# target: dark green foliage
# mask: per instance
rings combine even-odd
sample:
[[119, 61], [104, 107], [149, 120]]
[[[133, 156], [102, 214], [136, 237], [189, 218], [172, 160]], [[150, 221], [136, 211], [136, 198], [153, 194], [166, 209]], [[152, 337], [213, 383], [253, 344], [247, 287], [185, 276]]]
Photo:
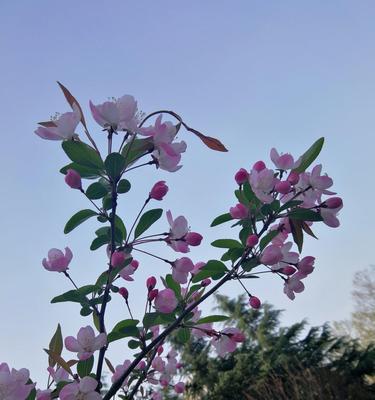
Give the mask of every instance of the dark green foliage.
[[[372, 344], [363, 350], [355, 340], [346, 340], [333, 336], [327, 325], [307, 329], [305, 321], [286, 327], [280, 327], [280, 311], [265, 303], [260, 310], [252, 310], [247, 303], [247, 299], [243, 296], [236, 300], [230, 300], [224, 296], [217, 296], [218, 309], [230, 318], [224, 322], [226, 326], [236, 326], [246, 334], [247, 339], [237, 350], [223, 359], [218, 357], [204, 341], [191, 339], [188, 343], [181, 347], [183, 356], [184, 372], [188, 379], [187, 398], [207, 400], [259, 400], [286, 399], [295, 400], [342, 399], [365, 400], [375, 398], [375, 384], [370, 382], [375, 373], [375, 348]], [[179, 347], [177, 339], [175, 346]]]

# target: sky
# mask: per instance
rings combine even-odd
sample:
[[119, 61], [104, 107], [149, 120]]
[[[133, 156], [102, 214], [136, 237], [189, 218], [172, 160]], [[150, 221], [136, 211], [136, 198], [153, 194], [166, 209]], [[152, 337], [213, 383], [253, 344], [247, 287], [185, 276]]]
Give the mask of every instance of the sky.
[[[178, 112], [189, 125], [221, 140], [230, 149], [228, 153], [212, 152], [188, 131], [178, 135], [189, 144], [182, 160], [183, 169], [173, 174], [151, 168], [136, 170], [130, 178], [133, 190], [121, 199], [120, 212], [125, 219], [134, 217], [155, 181], [165, 180], [171, 189], [161, 205], [176, 215], [186, 215], [192, 230], [203, 233], [204, 243], [189, 254], [195, 262], [220, 257], [220, 252], [209, 245], [214, 239], [237, 235], [227, 226], [209, 228], [211, 221], [235, 204], [233, 175], [240, 167], [249, 168], [257, 160], [268, 160], [271, 147], [298, 157], [320, 136], [327, 139], [318, 161], [334, 180], [334, 189], [344, 200], [340, 228], [331, 229], [322, 224], [314, 229], [319, 239], [306, 241], [303, 254], [316, 256], [316, 270], [306, 281], [306, 290], [292, 302], [282, 293], [282, 283], [270, 276], [247, 285], [263, 301], [267, 301], [284, 310], [283, 323], [288, 324], [305, 319], [312, 325], [348, 318], [352, 310], [351, 286], [354, 273], [373, 263], [374, 189], [372, 185], [373, 168], [375, 87], [375, 5], [373, 1], [227, 1], [144, 1], [92, 0], [51, 2], [47, 0], [17, 1], [0, 1], [0, 123], [3, 139], [0, 148], [1, 237], [0, 296], [0, 360], [16, 368], [27, 367], [42, 387], [46, 380], [47, 357], [41, 349], [47, 345], [59, 321], [65, 336], [76, 335], [79, 327], [91, 324], [91, 319], [78, 316], [79, 308], [74, 304], [50, 304], [51, 298], [70, 289], [70, 284], [61, 274], [45, 272], [40, 263], [51, 247], [70, 247], [75, 254], [69, 270], [79, 285], [90, 284], [105, 267], [105, 251], [90, 252], [89, 248], [97, 222], [91, 220], [65, 236], [62, 229], [72, 214], [88, 205], [79, 193], [67, 187], [59, 170], [68, 161], [58, 142], [43, 141], [33, 133], [39, 121], [70, 110], [55, 81], [65, 84], [81, 103], [96, 141], [104, 147], [105, 137], [90, 116], [88, 102], [100, 103], [111, 97], [132, 94], [137, 99], [139, 108], [147, 113], [166, 108]], [[147, 276], [166, 274], [166, 266], [149, 258], [139, 257], [140, 263], [135, 282], [126, 285], [130, 292], [129, 302], [136, 314], [141, 314], [144, 303], [144, 282]], [[128, 316], [119, 298], [110, 303], [109, 325]], [[125, 345], [118, 345], [110, 356], [114, 364], [122, 363], [128, 352]], [[231, 284], [220, 293], [233, 296], [242, 293], [240, 285]], [[166, 257], [175, 258], [173, 251], [161, 246], [154, 249]], [[154, 229], [166, 229], [164, 217]], [[208, 314], [213, 302], [203, 308]]]

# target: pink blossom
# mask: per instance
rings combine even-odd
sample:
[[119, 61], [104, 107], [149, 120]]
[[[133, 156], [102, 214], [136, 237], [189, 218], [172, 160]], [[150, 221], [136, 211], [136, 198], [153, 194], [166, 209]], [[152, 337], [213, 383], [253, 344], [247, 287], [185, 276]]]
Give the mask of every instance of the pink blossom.
[[172, 276], [175, 281], [179, 283], [183, 284], [187, 282], [188, 273], [192, 271], [194, 269], [194, 265], [192, 261], [187, 257], [182, 257], [182, 258], [175, 260], [172, 267]]
[[170, 229], [167, 240], [168, 245], [174, 249], [175, 251], [185, 253], [189, 252], [189, 247], [185, 240], [185, 236], [186, 236], [189, 230], [188, 223], [184, 216], [179, 216], [175, 219], [173, 219], [170, 209], [166, 213], [167, 217], [170, 227]]
[[57, 120], [51, 121], [48, 124], [48, 126], [44, 126], [38, 127], [35, 133], [43, 139], [50, 140], [67, 140], [72, 139], [77, 136], [74, 132], [81, 118], [80, 112], [77, 108], [74, 112], [68, 112], [61, 115]]
[[342, 209], [343, 205], [341, 204], [342, 205], [336, 208], [322, 208], [320, 209], [320, 213], [323, 219], [323, 222], [328, 226], [334, 228], [338, 227], [340, 224], [340, 222], [337, 217], [338, 212]]
[[188, 232], [185, 237], [185, 240], [188, 245], [193, 246], [199, 246], [203, 238], [204, 237], [200, 234], [196, 232]]
[[138, 266], [138, 262], [135, 263], [137, 264], [133, 264], [134, 259], [130, 264], [123, 268], [119, 271], [119, 275], [125, 280], [129, 281], [133, 281], [134, 279], [129, 275], [133, 275], [137, 268], [136, 267]]
[[294, 185], [298, 183], [299, 179], [299, 174], [297, 172], [293, 171], [291, 171], [288, 176], [287, 180], [289, 181], [291, 185]]
[[0, 363], [0, 396], [1, 400], [25, 400], [29, 395], [31, 391], [35, 386], [35, 384], [27, 384], [29, 377], [29, 372], [27, 369], [23, 368], [19, 370], [15, 370], [14, 368], [10, 371], [8, 364], [4, 363]]
[[280, 249], [282, 256], [281, 260], [279, 260], [279, 262], [272, 264], [272, 270], [277, 270], [282, 268], [287, 264], [295, 264], [298, 262], [299, 258], [299, 254], [296, 252], [291, 252], [290, 249], [292, 248], [293, 244], [292, 242], [288, 242], [281, 245]]
[[170, 172], [174, 172], [181, 168], [179, 164], [181, 157], [181, 153], [186, 152], [186, 144], [184, 141], [173, 143], [173, 141], [177, 133], [176, 127], [169, 121], [162, 123], [162, 116], [161, 115], [155, 120], [155, 125], [145, 128], [141, 128], [139, 133], [143, 135], [152, 137], [155, 149], [152, 154], [155, 159], [159, 168]]
[[262, 255], [261, 256], [260, 260], [263, 264], [268, 265], [272, 265], [276, 264], [282, 260], [283, 255], [280, 248], [280, 247], [277, 246], [272, 244], [265, 248]]
[[74, 382], [64, 386], [60, 392], [59, 396], [61, 400], [101, 400], [100, 393], [96, 392], [97, 382], [94, 378], [87, 376], [82, 378], [80, 382]]
[[220, 337], [215, 337], [212, 339], [212, 343], [216, 350], [219, 356], [223, 357], [228, 353], [234, 352], [237, 346], [237, 343], [244, 342], [245, 338], [244, 334], [237, 328], [225, 328], [221, 333]]
[[159, 181], [153, 186], [149, 194], [149, 197], [156, 200], [161, 201], [168, 191], [169, 190], [167, 184], [166, 186], [165, 181]]
[[148, 299], [150, 302], [154, 300], [158, 294], [159, 290], [158, 292], [158, 289], [153, 289], [149, 291], [148, 295]]
[[49, 400], [51, 399], [51, 395], [52, 391], [51, 389], [43, 390], [38, 389], [36, 395], [36, 400]]
[[126, 257], [127, 258], [124, 252], [122, 251], [114, 251], [111, 258], [111, 266], [114, 267], [118, 267], [122, 265], [125, 261]]
[[152, 400], [163, 400], [163, 397], [161, 393], [159, 392], [153, 392], [152, 395]]
[[295, 293], [301, 293], [304, 289], [304, 285], [301, 281], [302, 277], [297, 276], [297, 273], [287, 279], [284, 283], [284, 293], [292, 300], [296, 299], [295, 298]]
[[165, 362], [160, 356], [156, 356], [158, 357], [155, 357], [152, 363], [152, 368], [159, 372], [163, 372], [165, 368]]
[[288, 154], [289, 153], [279, 155], [279, 154], [275, 148], [272, 148], [270, 153], [270, 157], [273, 162], [278, 169], [285, 170], [292, 169], [294, 166], [294, 160], [292, 155]]
[[174, 387], [175, 392], [178, 394], [180, 394], [184, 392], [185, 390], [185, 384], [182, 382], [178, 382]]
[[254, 296], [251, 296], [249, 300], [249, 303], [251, 307], [255, 309], [259, 309], [261, 305], [261, 302], [258, 297]]
[[315, 189], [323, 191], [329, 188], [333, 183], [332, 179], [326, 175], [321, 176], [322, 165], [320, 164], [314, 167], [309, 178], [310, 185], [311, 185], [313, 189]]
[[279, 272], [288, 276], [293, 275], [296, 271], [296, 269], [292, 266], [289, 265], [289, 266], [284, 267], [279, 270]]
[[[116, 382], [121, 376], [129, 367], [131, 365], [131, 361], [129, 360], [125, 360], [123, 364], [117, 365], [115, 368], [115, 373], [112, 375], [111, 380], [112, 383]], [[128, 379], [127, 377], [122, 383], [122, 385], [120, 386], [124, 387], [127, 385]]]
[[158, 292], [158, 293], [155, 300], [155, 307], [158, 312], [165, 313], [170, 313], [175, 310], [178, 304], [178, 302], [174, 292], [172, 289], [167, 288]]
[[85, 360], [91, 357], [95, 351], [105, 346], [107, 342], [107, 338], [105, 333], [101, 333], [95, 337], [95, 332], [91, 326], [81, 327], [77, 335], [77, 339], [72, 336], [65, 337], [65, 347], [70, 351], [78, 353], [78, 360]]
[[82, 184], [81, 177], [79, 173], [73, 169], [68, 169], [66, 174], [65, 177], [65, 181], [67, 184], [69, 186], [74, 189], [82, 189]]
[[235, 175], [235, 180], [238, 185], [240, 185], [246, 182], [248, 178], [248, 172], [243, 168], [241, 168]]
[[281, 194], [285, 194], [289, 193], [291, 189], [291, 185], [289, 181], [281, 181], [277, 183], [276, 182], [275, 189], [276, 191]]
[[62, 381], [69, 381], [69, 373], [62, 368], [61, 367], [57, 367], [55, 372], [54, 367], [48, 367], [47, 370], [52, 378], [55, 382], [56, 383], [58, 383]]
[[298, 264], [298, 269], [300, 273], [306, 276], [309, 274], [310, 274], [313, 272], [314, 268], [315, 257], [309, 256], [305, 256]]
[[137, 111], [137, 103], [133, 96], [125, 95], [118, 99], [113, 101], [108, 101], [98, 105], [94, 105], [90, 100], [90, 108], [94, 119], [99, 125], [106, 129], [111, 129], [114, 131], [121, 130], [136, 131], [138, 123], [138, 120], [136, 115]]
[[251, 171], [249, 180], [251, 187], [258, 199], [267, 204], [272, 202], [274, 199], [271, 193], [273, 189], [276, 182], [276, 179], [274, 175], [274, 171], [269, 169], [264, 168], [259, 172], [254, 169]]
[[203, 262], [199, 262], [195, 264], [193, 270], [191, 271], [191, 275], [193, 276], [197, 274], [197, 273], [207, 264]]
[[243, 219], [247, 217], [249, 212], [248, 208], [244, 205], [240, 203], [239, 203], [235, 206], [230, 208], [229, 212], [233, 219]]
[[257, 235], [256, 234], [252, 234], [250, 235], [249, 235], [246, 241], [246, 246], [251, 247], [253, 247], [257, 245], [259, 241], [259, 239]]
[[65, 247], [65, 255], [61, 250], [54, 248], [50, 249], [48, 253], [48, 260], [45, 258], [43, 259], [42, 264], [45, 269], [49, 271], [61, 272], [65, 272], [68, 268], [69, 263], [72, 259], [73, 255], [69, 247]]

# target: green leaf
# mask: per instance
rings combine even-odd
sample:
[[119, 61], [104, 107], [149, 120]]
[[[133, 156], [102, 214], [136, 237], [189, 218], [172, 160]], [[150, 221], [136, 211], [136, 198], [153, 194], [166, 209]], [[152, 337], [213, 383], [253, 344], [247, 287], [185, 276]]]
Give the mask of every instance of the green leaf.
[[296, 208], [291, 211], [288, 215], [289, 218], [294, 220], [313, 221], [322, 221], [323, 219], [321, 216], [318, 212], [303, 208]]
[[239, 202], [247, 206], [249, 205], [249, 202], [242, 190], [237, 189], [234, 193], [237, 198]]
[[99, 199], [105, 196], [108, 192], [105, 186], [98, 182], [96, 182], [92, 184], [87, 188], [85, 193], [88, 198], [94, 200]]
[[84, 306], [80, 311], [80, 315], [82, 316], [86, 316], [90, 315], [93, 311], [90, 307], [86, 306]]
[[260, 240], [259, 247], [261, 251], [280, 233], [280, 232], [276, 229], [270, 231]]
[[126, 166], [129, 166], [130, 164], [144, 155], [149, 153], [153, 151], [154, 145], [152, 139], [149, 138], [145, 139], [134, 139], [125, 145], [121, 153], [125, 157], [126, 161]]
[[151, 327], [160, 324], [158, 316], [159, 318], [160, 313], [156, 312], [145, 313], [143, 320], [143, 325], [145, 329], [149, 329]]
[[[36, 392], [37, 394], [35, 387], [31, 390], [31, 391], [27, 398], [25, 399], [28, 400], [35, 400], [36, 396]], [[33, 383], [31, 379], [30, 379], [25, 383], [29, 384], [33, 384]]]
[[135, 349], [139, 347], [140, 347], [141, 344], [140, 341], [131, 339], [128, 343], [128, 347], [131, 349]]
[[[62, 351], [63, 347], [63, 340], [62, 336], [61, 327], [59, 323], [57, 327], [57, 328], [49, 344], [49, 350], [55, 354], [61, 356]], [[56, 363], [53, 358], [49, 356], [48, 362], [50, 367], [54, 367]]]
[[211, 243], [211, 244], [213, 247], [224, 248], [229, 248], [227, 249], [234, 248], [239, 248], [243, 249], [243, 247], [242, 243], [232, 239], [218, 239]]
[[60, 172], [65, 175], [67, 174], [67, 169], [72, 169], [79, 173], [82, 178], [91, 179], [93, 179], [99, 177], [98, 170], [80, 165], [76, 163], [71, 163], [67, 165], [60, 169]]
[[108, 195], [104, 196], [102, 200], [103, 208], [106, 210], [110, 210], [112, 207], [112, 197], [109, 193]]
[[125, 167], [125, 158], [119, 153], [112, 153], [107, 156], [107, 157], [104, 163], [107, 172], [110, 178], [116, 183], [121, 176], [121, 175]]
[[94, 362], [94, 356], [91, 356], [91, 357], [83, 361], [79, 361], [77, 365], [77, 372], [80, 378], [83, 378], [89, 375], [91, 372], [93, 368]]
[[64, 229], [64, 233], [66, 234], [70, 232], [88, 219], [98, 214], [92, 210], [88, 209], [86, 209], [78, 212], [72, 216], [66, 224]]
[[180, 328], [177, 333], [176, 337], [179, 343], [184, 344], [188, 342], [191, 336], [190, 329], [186, 328]]
[[110, 242], [110, 238], [106, 235], [101, 235], [94, 239], [90, 246], [90, 250], [94, 251], [95, 250], [96, 250], [102, 246], [107, 244]]
[[221, 262], [222, 261], [214, 260], [209, 260], [203, 268], [193, 277], [192, 282], [194, 283], [199, 282], [204, 279], [207, 278], [211, 278], [215, 280], [219, 279], [223, 276], [224, 276], [227, 271], [226, 265]]
[[303, 232], [302, 227], [303, 221], [299, 220], [294, 220], [289, 218], [289, 221], [292, 233], [293, 239], [298, 248], [298, 249], [300, 253], [302, 252], [303, 244]]
[[125, 179], [121, 179], [118, 184], [117, 187], [117, 192], [120, 193], [126, 193], [130, 190], [131, 186], [130, 182], [129, 181]]
[[100, 322], [99, 317], [96, 312], [93, 312], [93, 321], [94, 325], [96, 328], [99, 333], [100, 331]]
[[232, 217], [229, 212], [224, 214], [220, 215], [214, 219], [210, 226], [213, 227], [223, 223], [227, 222], [234, 219]]
[[139, 322], [139, 320], [128, 319], [120, 322], [116, 324], [112, 331], [109, 333], [107, 339], [108, 339], [108, 343], [127, 337], [139, 337], [139, 331], [137, 327], [136, 326]]
[[260, 263], [258, 259], [254, 257], [247, 260], [246, 260], [242, 263], [241, 264], [242, 269], [247, 272], [251, 271], [253, 269], [259, 265], [260, 265]]
[[195, 324], [197, 325], [206, 323], [221, 322], [229, 319], [229, 317], [221, 315], [210, 315], [212, 316], [205, 317], [198, 320]]
[[92, 148], [85, 143], [76, 141], [69, 140], [67, 141], [63, 141], [62, 144], [63, 149], [69, 158], [74, 162], [82, 166], [88, 167], [93, 169], [97, 171], [101, 171], [105, 168], [102, 160], [97, 152]]
[[143, 214], [140, 219], [135, 230], [134, 234], [134, 238], [138, 237], [154, 224], [162, 215], [163, 211], [162, 209], [152, 209]]
[[244, 195], [248, 201], [249, 203], [254, 202], [259, 202], [259, 201], [253, 191], [248, 181], [243, 184], [243, 191]]
[[[127, 236], [127, 233], [126, 228], [123, 221], [122, 220], [118, 215], [115, 215], [115, 227], [116, 231], [118, 230], [121, 234], [121, 241], [125, 241]], [[116, 237], [117, 235], [115, 231]]]
[[165, 280], [167, 287], [173, 290], [175, 294], [178, 299], [181, 299], [181, 288], [180, 284], [176, 282], [173, 278], [171, 274], [168, 274]]
[[88, 300], [85, 295], [87, 295], [94, 292], [98, 290], [98, 286], [94, 285], [87, 285], [82, 287], [77, 290], [71, 290], [53, 298], [50, 303], [69, 302], [87, 303], [89, 301]]
[[231, 249], [230, 249], [226, 252], [225, 252], [221, 258], [221, 261], [230, 261], [234, 262], [240, 258], [243, 254], [243, 248], [241, 249], [237, 248], [233, 248]]
[[299, 173], [300, 173], [304, 172], [314, 161], [318, 156], [323, 146], [324, 142], [324, 137], [322, 137], [316, 141], [301, 157], [301, 161], [298, 167], [292, 170]]

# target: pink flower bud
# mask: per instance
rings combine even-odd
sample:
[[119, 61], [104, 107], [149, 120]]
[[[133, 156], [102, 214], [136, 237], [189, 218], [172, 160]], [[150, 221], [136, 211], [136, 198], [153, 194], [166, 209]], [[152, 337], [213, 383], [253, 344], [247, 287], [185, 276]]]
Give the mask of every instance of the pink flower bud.
[[204, 287], [208, 286], [211, 282], [211, 279], [207, 278], [205, 280], [204, 278], [201, 282], [201, 286]]
[[190, 232], [186, 234], [185, 239], [185, 240], [188, 245], [195, 246], [199, 246], [203, 238], [203, 236], [196, 232]]
[[291, 183], [288, 181], [280, 181], [275, 185], [275, 189], [278, 193], [282, 194], [286, 194], [290, 192], [291, 187]]
[[152, 276], [148, 278], [146, 282], [146, 287], [147, 287], [149, 291], [153, 289], [156, 285], [157, 282], [155, 277], [153, 276]]
[[116, 251], [112, 254], [111, 261], [111, 265], [112, 267], [116, 267], [120, 266], [124, 263], [126, 256], [125, 258], [125, 253], [121, 251]]
[[82, 187], [81, 177], [79, 173], [76, 171], [72, 169], [68, 169], [66, 174], [65, 177], [65, 181], [67, 184], [69, 186], [74, 189], [81, 189]]
[[159, 346], [157, 349], [157, 354], [160, 355], [162, 354], [164, 350], [163, 346]]
[[169, 384], [168, 380], [164, 379], [160, 379], [160, 385], [164, 388], [168, 387]]
[[246, 241], [246, 245], [249, 247], [253, 247], [257, 245], [259, 241], [258, 236], [254, 234], [250, 235], [249, 235]]
[[161, 201], [168, 191], [169, 190], [167, 184], [166, 186], [165, 181], [159, 181], [153, 186], [149, 194], [149, 197], [156, 200]]
[[148, 299], [150, 302], [154, 300], [156, 297], [158, 293], [158, 289], [153, 289], [149, 291], [148, 295]]
[[253, 165], [253, 169], [257, 171], [258, 172], [259, 172], [266, 168], [266, 166], [264, 162], [262, 161], [258, 161]]
[[327, 208], [332, 209], [338, 208], [342, 206], [343, 204], [343, 202], [341, 198], [339, 197], [331, 197], [324, 202], [327, 207]]
[[299, 174], [297, 172], [293, 171], [292, 170], [289, 174], [288, 178], [286, 179], [291, 183], [289, 184], [294, 185], [298, 183], [299, 179]]
[[283, 267], [280, 271], [281, 273], [286, 275], [289, 276], [293, 275], [296, 271], [296, 269], [292, 266], [285, 266], [287, 267]]
[[231, 207], [230, 210], [230, 215], [235, 219], [242, 219], [247, 217], [248, 215], [248, 210], [246, 206], [240, 203], [238, 203], [235, 207]]
[[258, 297], [254, 296], [251, 296], [249, 300], [249, 303], [251, 307], [255, 309], [259, 309], [261, 305], [261, 302]]
[[125, 287], [121, 287], [119, 290], [119, 294], [126, 300], [127, 300], [129, 296], [129, 292], [128, 291]]
[[238, 185], [240, 185], [246, 182], [248, 178], [248, 172], [243, 168], [241, 168], [235, 175], [235, 181], [236, 181]]
[[135, 270], [138, 268], [139, 264], [139, 262], [137, 260], [133, 259], [130, 264], [133, 268]]
[[178, 382], [174, 387], [175, 392], [178, 394], [180, 394], [184, 392], [185, 390], [185, 384], [182, 382]]
[[183, 364], [179, 362], [176, 364], [176, 368], [179, 369], [183, 367]]

